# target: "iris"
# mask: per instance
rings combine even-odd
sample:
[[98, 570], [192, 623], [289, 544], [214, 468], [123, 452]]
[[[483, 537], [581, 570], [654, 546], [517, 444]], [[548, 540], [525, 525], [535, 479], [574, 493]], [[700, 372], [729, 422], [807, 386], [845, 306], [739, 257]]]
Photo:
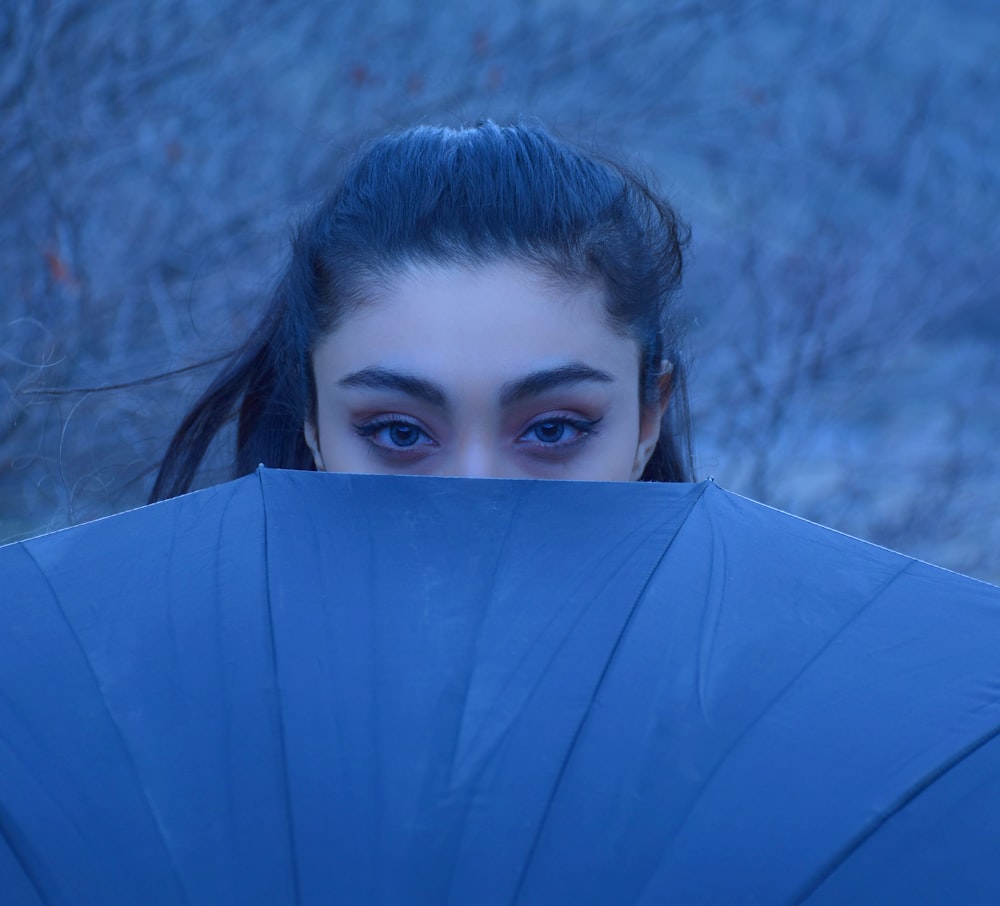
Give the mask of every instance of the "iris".
[[537, 424], [531, 431], [537, 439], [543, 443], [557, 443], [562, 439], [565, 433], [566, 425], [564, 422], [556, 421], [548, 421]]

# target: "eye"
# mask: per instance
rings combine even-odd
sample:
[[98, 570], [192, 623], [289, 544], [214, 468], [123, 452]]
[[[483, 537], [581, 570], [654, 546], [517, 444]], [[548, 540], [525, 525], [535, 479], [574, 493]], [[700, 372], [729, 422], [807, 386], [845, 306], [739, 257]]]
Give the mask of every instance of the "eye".
[[436, 442], [421, 425], [404, 417], [393, 415], [376, 418], [354, 426], [356, 432], [377, 450], [390, 455], [394, 453], [416, 452], [415, 448], [436, 445]]
[[586, 419], [568, 416], [546, 416], [531, 423], [519, 438], [519, 442], [530, 445], [541, 451], [546, 449], [561, 450], [578, 444], [594, 433], [600, 419]]
[[403, 447], [409, 447], [415, 444], [420, 436], [420, 430], [414, 426], [409, 424], [402, 423], [398, 424], [392, 424], [383, 429], [389, 440], [394, 446]]
[[564, 436], [567, 432], [568, 425], [563, 421], [551, 420], [538, 423], [533, 426], [530, 431], [534, 438], [543, 443], [548, 444], [558, 443]]

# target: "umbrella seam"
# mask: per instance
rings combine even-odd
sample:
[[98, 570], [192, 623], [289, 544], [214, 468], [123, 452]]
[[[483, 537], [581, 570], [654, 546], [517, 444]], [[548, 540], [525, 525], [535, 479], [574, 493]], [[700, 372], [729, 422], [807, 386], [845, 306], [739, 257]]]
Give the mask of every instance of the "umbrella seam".
[[590, 699], [570, 742], [545, 806], [541, 819], [514, 890], [511, 902], [515, 903], [519, 900], [556, 797], [563, 781], [577, 744], [589, 719], [598, 694], [602, 687], [636, 613], [640, 606], [660, 565], [672, 547], [678, 535], [707, 490], [710, 482], [703, 482], [699, 493], [693, 500], [650, 570], [620, 630], [591, 693]]
[[284, 714], [282, 703], [280, 678], [278, 672], [278, 658], [273, 607], [269, 549], [269, 527], [267, 497], [264, 487], [264, 466], [259, 466], [256, 472], [261, 495], [261, 507], [263, 515], [263, 554], [265, 581], [267, 592], [267, 616], [270, 633], [270, 651], [276, 694], [275, 698], [277, 711], [282, 778], [282, 785], [285, 797], [288, 820], [287, 825], [289, 850], [291, 859], [294, 903], [302, 903], [300, 873], [297, 854], [295, 828], [293, 815]]
[[16, 843], [12, 829], [15, 824], [0, 801], [0, 836], [7, 845], [9, 851], [33, 890], [43, 904], [52, 902], [44, 893], [39, 880], [31, 868], [27, 858], [22, 852], [22, 847]]
[[862, 848], [869, 838], [926, 791], [934, 784], [982, 748], [1000, 736], [1000, 726], [980, 736], [911, 787], [875, 821], [843, 847], [803, 888], [796, 902], [804, 902], [810, 897], [856, 852]]
[[857, 851], [865, 844], [870, 837], [935, 783], [953, 770], [983, 747], [1000, 736], [1000, 727], [978, 738], [938, 769], [920, 781], [898, 799], [897, 803], [887, 810], [877, 821], [847, 844], [838, 854], [806, 887], [796, 902], [803, 902], [817, 892], [822, 885]]
[[[475, 676], [475, 665], [482, 644], [483, 624], [488, 620], [489, 610], [483, 616], [477, 628], [475, 642], [470, 660], [469, 681], [465, 683], [462, 692], [461, 712], [450, 747], [448, 775], [449, 790], [454, 789], [462, 741], [463, 729], [466, 723], [470, 696]], [[500, 564], [512, 535], [514, 518], [522, 507], [522, 497], [518, 496], [515, 500], [506, 521], [504, 532], [495, 555], [491, 583], [495, 581], [500, 569]], [[449, 892], [447, 902], [453, 902], [454, 889], [458, 878], [458, 857], [451, 859], [447, 888]], [[456, 834], [457, 838], [463, 838], [467, 830], [472, 809], [472, 801], [467, 801], [462, 811], [460, 824]], [[473, 743], [478, 740], [478, 735], [474, 735], [467, 748], [473, 748]]]
[[100, 701], [126, 757], [138, 786], [141, 791], [142, 797], [168, 859], [168, 863], [178, 889], [185, 903], [190, 901], [181, 879], [172, 849], [167, 840], [165, 830], [141, 780], [141, 775], [132, 752], [127, 744], [125, 735], [108, 704], [103, 688], [84, 645], [64, 609], [57, 593], [45, 571], [26, 545], [22, 545], [22, 549], [42, 577], [51, 594], [57, 609], [79, 650], [91, 679], [100, 695]]
[[[739, 734], [718, 760], [705, 778], [697, 795], [692, 799], [684, 813], [683, 819], [676, 825], [676, 829], [670, 838], [670, 846], [676, 839], [688, 818], [695, 809], [715, 777], [727, 762], [732, 754], [741, 743], [788, 692], [789, 690], [846, 631], [907, 572], [918, 562], [911, 558], [885, 582], [883, 586], [841, 626], [785, 684], [770, 699], [757, 715]], [[740, 500], [749, 500], [724, 489], [718, 488], [725, 495], [735, 497]], [[644, 885], [643, 890], [647, 888], [653, 879], [651, 876]]]

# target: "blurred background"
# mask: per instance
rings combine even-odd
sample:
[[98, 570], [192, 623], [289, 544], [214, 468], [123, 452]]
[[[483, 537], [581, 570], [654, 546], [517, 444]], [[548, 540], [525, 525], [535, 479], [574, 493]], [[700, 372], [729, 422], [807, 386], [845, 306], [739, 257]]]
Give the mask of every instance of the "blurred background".
[[171, 431], [213, 371], [193, 366], [238, 344], [263, 308], [297, 216], [326, 191], [344, 154], [373, 134], [398, 126], [536, 116], [563, 137], [599, 146], [650, 171], [694, 229], [685, 293], [698, 477], [855, 535], [993, 582], [1000, 582], [1000, 17], [994, 0], [703, 0], [510, 0], [498, 4], [261, 0], [0, 0], [0, 542], [9, 541], [142, 504]]

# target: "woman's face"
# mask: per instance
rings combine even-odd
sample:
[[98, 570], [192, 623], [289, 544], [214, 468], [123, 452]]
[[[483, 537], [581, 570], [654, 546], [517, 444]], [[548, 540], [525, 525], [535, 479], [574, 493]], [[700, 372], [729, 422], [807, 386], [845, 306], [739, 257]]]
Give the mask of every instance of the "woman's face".
[[479, 477], [609, 480], [637, 480], [656, 445], [662, 411], [640, 405], [638, 343], [609, 327], [598, 287], [574, 288], [546, 279], [525, 266], [507, 262], [472, 268], [448, 265], [411, 267], [385, 292], [354, 313], [318, 345], [313, 360], [317, 391], [316, 421], [304, 429], [317, 468], [325, 471]]

